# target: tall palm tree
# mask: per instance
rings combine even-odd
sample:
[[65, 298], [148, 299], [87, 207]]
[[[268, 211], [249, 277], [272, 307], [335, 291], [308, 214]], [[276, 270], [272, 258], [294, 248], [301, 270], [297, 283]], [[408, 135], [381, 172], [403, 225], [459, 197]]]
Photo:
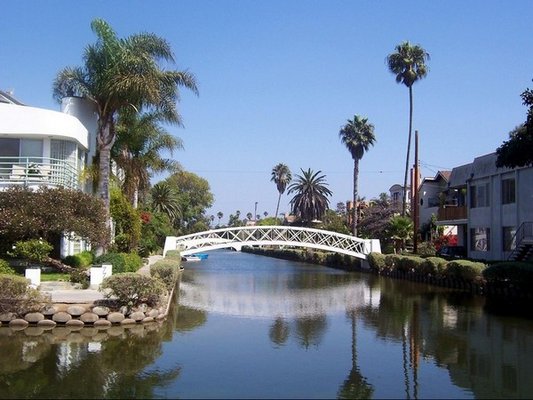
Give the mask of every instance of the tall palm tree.
[[352, 120], [347, 120], [347, 122], [341, 129], [339, 133], [341, 141], [346, 147], [350, 153], [354, 162], [353, 181], [353, 196], [352, 219], [352, 232], [354, 236], [357, 236], [357, 204], [358, 186], [359, 162], [363, 156], [374, 143], [375, 141], [374, 130], [374, 126], [368, 122], [368, 119], [357, 115], [356, 114]]
[[139, 194], [145, 195], [150, 187], [150, 179], [152, 174], [166, 171], [171, 172], [177, 171], [180, 166], [175, 160], [164, 158], [160, 155], [163, 150], [169, 151], [171, 157], [174, 150], [183, 148], [182, 141], [165, 130], [160, 124], [162, 117], [161, 113], [155, 112], [149, 112], [140, 114], [128, 110], [120, 114], [116, 130], [117, 138], [111, 153], [113, 159], [124, 173], [124, 178], [122, 184], [123, 193], [131, 200], [133, 206], [137, 209]]
[[[431, 57], [420, 45], [412, 45], [408, 40], [396, 46], [395, 52], [388, 55], [387, 60], [388, 67], [391, 73], [395, 74], [397, 83], [402, 83], [409, 88], [409, 128], [407, 150], [403, 190], [406, 191], [409, 166], [410, 151], [412, 132], [413, 108], [413, 102], [412, 85], [417, 81], [422, 79], [426, 76], [429, 69], [426, 63]], [[406, 210], [406, 197], [404, 194], [402, 205], [402, 216], [405, 216]]]
[[306, 171], [301, 169], [303, 175], [296, 175], [296, 181], [288, 187], [288, 194], [296, 193], [290, 202], [293, 213], [298, 216], [309, 225], [315, 220], [321, 219], [325, 212], [329, 207], [329, 201], [328, 196], [332, 196], [332, 192], [327, 188], [328, 185], [325, 180], [325, 175], [319, 175], [323, 172], [318, 170], [315, 174], [310, 168]]
[[278, 218], [279, 207], [280, 201], [282, 195], [285, 191], [288, 185], [292, 179], [292, 175], [290, 170], [288, 166], [282, 163], [280, 163], [273, 167], [271, 175], [271, 181], [275, 183], [277, 187], [279, 193], [276, 210], [274, 217]]
[[217, 211], [218, 225], [220, 225], [220, 221], [223, 217], [224, 213], [223, 215], [223, 212], [219, 211], [218, 213]]
[[179, 99], [179, 87], [185, 87], [198, 94], [195, 78], [190, 72], [164, 69], [159, 65], [159, 61], [174, 62], [173, 54], [167, 41], [153, 34], [146, 33], [136, 34], [123, 38], [119, 38], [109, 24], [101, 19], [94, 19], [90, 25], [97, 38], [96, 43], [87, 46], [83, 55], [84, 66], [80, 67], [66, 67], [58, 73], [53, 86], [54, 97], [58, 100], [66, 96], [83, 96], [93, 101], [96, 106], [98, 115], [97, 136], [97, 149], [99, 153], [99, 182], [98, 193], [104, 201], [107, 211], [109, 207], [110, 151], [116, 139], [115, 125], [117, 113], [126, 108], [137, 110], [144, 108], [159, 110], [164, 116], [165, 122], [179, 124], [181, 120], [176, 104]]

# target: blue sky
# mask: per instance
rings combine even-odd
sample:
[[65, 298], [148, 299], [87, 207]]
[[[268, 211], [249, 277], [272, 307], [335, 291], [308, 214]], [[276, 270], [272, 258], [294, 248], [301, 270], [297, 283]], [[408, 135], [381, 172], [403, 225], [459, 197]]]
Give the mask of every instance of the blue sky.
[[[169, 127], [169, 131], [182, 138], [186, 149], [174, 154], [184, 168], [208, 179], [216, 201], [209, 213], [224, 212], [224, 221], [234, 211], [253, 212], [256, 201], [258, 213], [274, 214], [278, 193], [270, 178], [272, 167], [283, 161], [296, 175], [303, 168], [323, 171], [332, 191], [331, 205], [351, 199], [353, 161], [337, 137], [340, 127], [355, 114], [366, 116], [375, 127], [376, 144], [360, 161], [359, 194], [371, 199], [403, 180], [408, 123], [408, 92], [387, 69], [385, 58], [404, 39], [423, 46], [431, 55], [428, 77], [414, 85], [414, 127], [420, 133], [420, 159], [423, 176], [434, 176], [436, 171], [471, 162], [474, 157], [494, 151], [507, 137], [509, 131], [525, 120], [526, 108], [521, 104], [520, 93], [533, 85], [533, 37], [531, 33], [533, 1], [325, 1], [236, 1], [31, 1], [3, 2], [0, 29], [0, 90], [13, 90], [16, 97], [29, 105], [58, 110], [51, 94], [52, 82], [60, 68], [81, 65], [83, 48], [96, 40], [89, 23], [96, 17], [106, 19], [121, 37], [140, 32], [152, 32], [170, 41], [179, 68], [195, 73], [199, 84], [200, 97], [183, 91], [179, 108], [186, 127]], [[283, 196], [280, 211], [289, 211], [289, 197]]]

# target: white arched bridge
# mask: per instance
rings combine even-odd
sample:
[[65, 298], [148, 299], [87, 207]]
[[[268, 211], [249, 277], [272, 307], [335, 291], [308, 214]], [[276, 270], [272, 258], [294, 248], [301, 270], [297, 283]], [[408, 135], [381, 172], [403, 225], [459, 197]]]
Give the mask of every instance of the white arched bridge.
[[357, 237], [324, 230], [300, 227], [278, 226], [247, 226], [241, 227], [223, 228], [176, 237], [174, 236], [166, 238], [163, 256], [170, 250], [178, 250], [184, 256], [216, 249], [231, 248], [240, 251], [243, 246], [288, 246], [310, 248], [339, 253], [364, 259], [371, 252], [381, 252], [379, 239], [362, 239]]

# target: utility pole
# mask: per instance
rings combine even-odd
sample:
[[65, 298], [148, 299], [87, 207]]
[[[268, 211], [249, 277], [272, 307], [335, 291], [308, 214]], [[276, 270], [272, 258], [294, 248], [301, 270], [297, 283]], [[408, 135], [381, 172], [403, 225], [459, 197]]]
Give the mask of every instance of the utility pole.
[[414, 229], [413, 244], [413, 252], [416, 253], [417, 252], [418, 242], [419, 216], [419, 178], [419, 152], [418, 154], [419, 147], [418, 136], [418, 132], [419, 131], [415, 130], [415, 153], [414, 176], [414, 181], [412, 186], [413, 194], [413, 225]]

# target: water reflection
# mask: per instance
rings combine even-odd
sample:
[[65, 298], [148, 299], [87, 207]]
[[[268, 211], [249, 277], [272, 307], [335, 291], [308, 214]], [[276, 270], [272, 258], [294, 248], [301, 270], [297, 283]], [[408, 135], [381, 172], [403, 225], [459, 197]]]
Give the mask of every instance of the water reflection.
[[490, 314], [485, 307], [485, 299], [408, 282], [249, 255], [221, 254], [187, 269], [182, 276], [174, 309], [164, 324], [135, 325], [131, 328], [115, 327], [106, 330], [58, 328], [51, 330], [33, 327], [20, 331], [0, 326], [0, 398], [109, 398], [200, 397], [223, 398], [253, 397], [390, 398], [533, 398], [533, 385], [528, 368], [533, 362], [533, 322], [529, 319]]

